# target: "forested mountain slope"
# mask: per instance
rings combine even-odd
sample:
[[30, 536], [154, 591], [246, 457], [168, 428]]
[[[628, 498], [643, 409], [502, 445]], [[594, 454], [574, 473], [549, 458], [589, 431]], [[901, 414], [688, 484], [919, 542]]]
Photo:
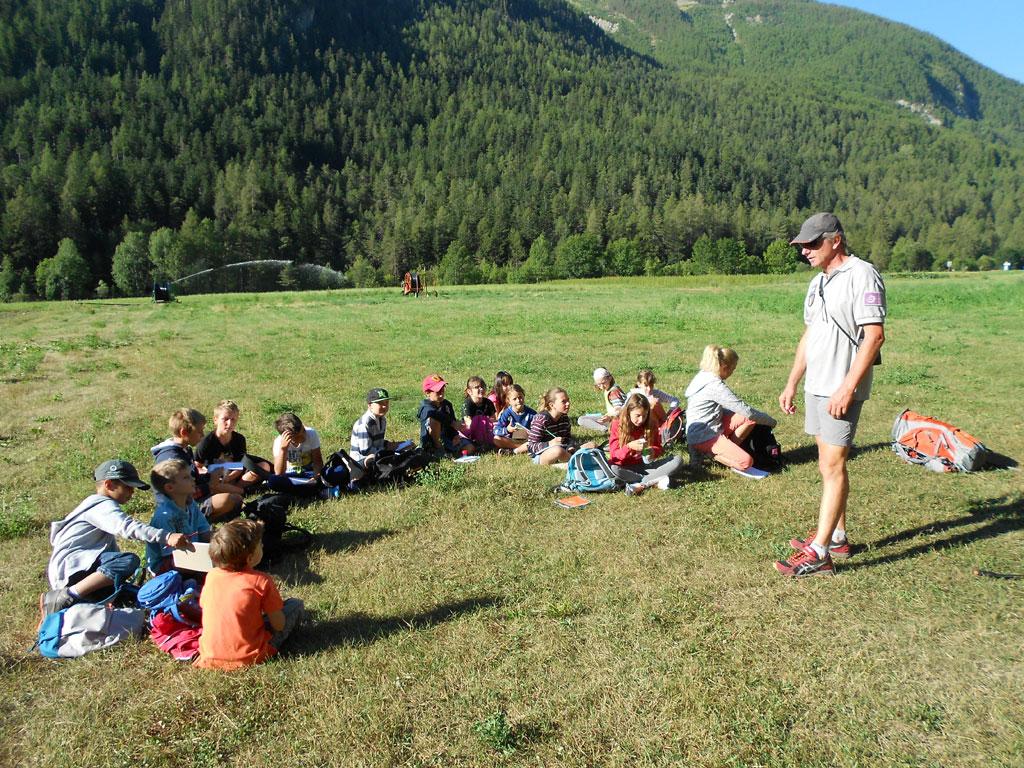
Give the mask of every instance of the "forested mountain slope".
[[[588, 13], [622, 16], [620, 30], [607, 35], [578, 9], [557, 0], [393, 0], [373, 4], [348, 0], [58, 0], [7, 4], [0, 13], [0, 294], [76, 295], [112, 278], [126, 291], [141, 290], [148, 280], [244, 259], [284, 258], [333, 266], [366, 283], [444, 260], [483, 280], [522, 275], [532, 245], [539, 256], [569, 241], [582, 250], [531, 275], [679, 270], [702, 236], [735, 238], [755, 257], [809, 211], [833, 207], [841, 213], [859, 251], [883, 263], [908, 243], [931, 258], [973, 260], [1024, 244], [1020, 86], [990, 73], [925, 35], [854, 12], [794, 0], [701, 4], [632, 0], [585, 4]], [[895, 102], [926, 106], [942, 124]]]
[[984, 132], [1019, 144], [1024, 137], [1024, 86], [990, 71], [933, 36], [862, 12], [809, 0], [600, 0], [572, 0], [572, 5], [589, 14], [618, 41], [655, 58], [670, 68], [710, 73], [732, 72], [748, 77], [763, 74], [823, 99], [843, 100], [864, 96], [891, 104], [917, 105], [927, 120], [930, 116], [948, 126], [964, 117]]

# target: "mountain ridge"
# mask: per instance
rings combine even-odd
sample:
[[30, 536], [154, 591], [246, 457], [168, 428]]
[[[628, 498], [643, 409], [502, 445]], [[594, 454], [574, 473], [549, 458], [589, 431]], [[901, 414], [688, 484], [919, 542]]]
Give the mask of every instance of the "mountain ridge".
[[[738, 66], [757, 69], [763, 67], [770, 54], [779, 56], [774, 61], [778, 69], [800, 69], [801, 52], [812, 61], [813, 72], [820, 77], [834, 59], [836, 69], [864, 70], [866, 79], [857, 84], [859, 93], [894, 102], [902, 100], [948, 111], [947, 117], [962, 117], [977, 121], [982, 119], [980, 99], [1006, 101], [998, 118], [1000, 127], [1019, 133], [1024, 129], [1024, 86], [985, 67], [932, 34], [858, 10], [807, 0], [730, 0], [725, 3], [693, 2], [674, 3], [670, 0], [571, 0], [575, 7], [600, 19], [602, 13], [622, 18], [649, 38], [656, 23], [662, 38], [669, 34], [685, 36], [685, 28], [699, 24], [703, 30], [711, 29], [719, 18], [732, 35], [732, 45], [742, 49], [752, 59]], [[894, 65], [902, 65], [906, 86], [900, 89], [880, 88], [894, 72]], [[689, 53], [687, 65], [699, 60], [692, 52], [701, 41], [672, 41]], [[680, 7], [675, 30], [663, 9]], [[720, 49], [718, 63], [735, 66], [735, 60]], [[671, 51], [660, 58], [667, 64], [679, 66]], [[798, 48], [784, 46], [789, 39], [802, 41]], [[627, 44], [637, 39], [621, 30]], [[728, 38], [721, 29], [716, 39], [728, 42]], [[829, 36], [813, 32], [828, 28]], [[899, 50], [895, 42], [903, 43], [907, 50]], [[869, 40], [858, 44], [869, 30]], [[657, 45], [650, 49], [657, 58]]]

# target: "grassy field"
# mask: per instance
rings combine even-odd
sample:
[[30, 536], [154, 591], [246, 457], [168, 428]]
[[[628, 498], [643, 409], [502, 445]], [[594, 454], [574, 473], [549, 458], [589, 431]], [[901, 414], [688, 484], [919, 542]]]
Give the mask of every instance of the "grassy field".
[[[454, 400], [467, 376], [509, 369], [533, 401], [550, 384], [568, 388], [576, 413], [598, 409], [589, 371], [604, 364], [628, 384], [639, 366], [653, 366], [664, 390], [682, 394], [706, 342], [732, 344], [742, 356], [731, 385], [750, 402], [774, 413], [801, 328], [800, 312], [807, 276], [609, 280], [529, 286], [442, 288], [439, 296], [404, 300], [397, 290], [189, 297], [170, 305], [125, 301], [0, 306], [0, 613], [0, 766], [474, 765], [771, 766], [1021, 766], [1024, 762], [1023, 582], [978, 578], [970, 570], [1022, 571], [1024, 513], [1021, 472], [1009, 470], [942, 476], [899, 463], [887, 446], [892, 420], [905, 406], [943, 416], [1009, 457], [1023, 458], [1024, 275], [1000, 273], [889, 279], [888, 343], [858, 435], [861, 447], [851, 464], [850, 539], [865, 547], [831, 579], [783, 581], [770, 566], [792, 536], [813, 526], [820, 489], [813, 447], [798, 417], [782, 419], [777, 434], [791, 460], [785, 472], [758, 484], [714, 468], [675, 491], [595, 496], [589, 508], [571, 512], [553, 506], [550, 490], [561, 474], [517, 458], [444, 465], [416, 487], [318, 504], [296, 516], [317, 535], [313, 546], [274, 567], [283, 594], [302, 597], [312, 615], [283, 658], [231, 675], [192, 671], [142, 641], [59, 664], [29, 654], [49, 550], [45, 528], [90, 492], [89, 472], [103, 459], [124, 455], [148, 473], [148, 447], [165, 436], [167, 414], [185, 404], [207, 413], [225, 396], [238, 400], [252, 451], [269, 453], [275, 415], [292, 408], [320, 432], [328, 449], [345, 444], [367, 388], [383, 384], [393, 393], [390, 435], [413, 436], [421, 377], [436, 370], [449, 379]], [[148, 521], [153, 498], [139, 493], [128, 509]]]

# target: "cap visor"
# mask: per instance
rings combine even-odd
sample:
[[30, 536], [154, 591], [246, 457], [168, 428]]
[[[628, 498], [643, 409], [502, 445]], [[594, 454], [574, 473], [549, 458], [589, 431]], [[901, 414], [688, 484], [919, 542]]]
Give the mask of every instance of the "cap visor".
[[149, 490], [151, 486], [141, 481], [121, 480], [119, 481], [125, 484], [140, 490]]

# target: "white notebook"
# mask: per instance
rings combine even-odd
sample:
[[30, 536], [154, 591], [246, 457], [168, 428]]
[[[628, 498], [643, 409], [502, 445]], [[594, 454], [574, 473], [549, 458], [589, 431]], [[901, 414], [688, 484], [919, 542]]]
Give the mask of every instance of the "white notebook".
[[223, 462], [219, 463], [210, 464], [207, 468], [209, 472], [213, 472], [218, 469], [222, 470], [226, 473], [238, 470], [244, 469], [244, 466], [242, 462]]
[[199, 572], [207, 572], [215, 568], [209, 554], [209, 543], [193, 542], [196, 551], [192, 552], [177, 549], [173, 550], [173, 560], [175, 568]]

